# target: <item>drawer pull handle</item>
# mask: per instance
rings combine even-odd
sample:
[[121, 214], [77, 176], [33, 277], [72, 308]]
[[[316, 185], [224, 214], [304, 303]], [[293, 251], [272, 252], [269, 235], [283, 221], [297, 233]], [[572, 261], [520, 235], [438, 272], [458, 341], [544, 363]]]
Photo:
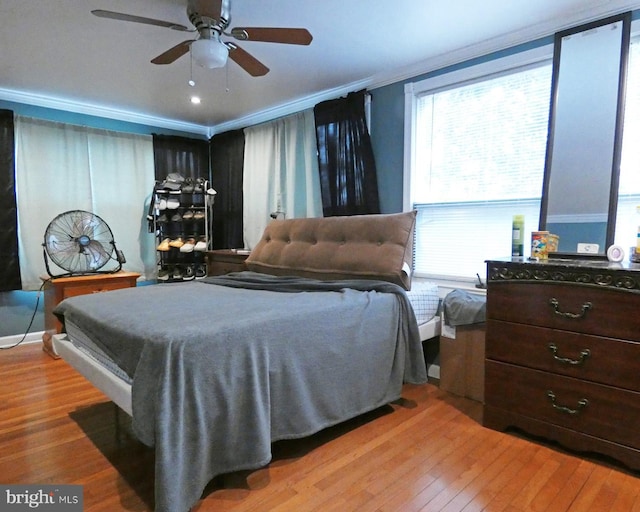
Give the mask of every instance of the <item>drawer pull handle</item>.
[[556, 398], [555, 394], [551, 391], [547, 391], [547, 395], [551, 402], [552, 407], [557, 410], [564, 413], [571, 415], [575, 415], [581, 412], [587, 406], [589, 402], [586, 398], [580, 399], [578, 402], [578, 406], [576, 409], [572, 409], [566, 406], [556, 404]]
[[549, 343], [548, 346], [549, 349], [552, 353], [554, 359], [559, 362], [564, 364], [573, 365], [580, 365], [584, 364], [585, 360], [590, 356], [590, 349], [585, 349], [580, 352], [580, 358], [576, 360], [574, 359], [558, 356], [558, 350], [557, 346], [553, 343]]
[[576, 319], [583, 318], [588, 310], [592, 307], [592, 302], [586, 302], [582, 305], [581, 312], [579, 313], [563, 312], [559, 310], [559, 301], [553, 297], [549, 302], [553, 308], [555, 314], [560, 316], [564, 318]]

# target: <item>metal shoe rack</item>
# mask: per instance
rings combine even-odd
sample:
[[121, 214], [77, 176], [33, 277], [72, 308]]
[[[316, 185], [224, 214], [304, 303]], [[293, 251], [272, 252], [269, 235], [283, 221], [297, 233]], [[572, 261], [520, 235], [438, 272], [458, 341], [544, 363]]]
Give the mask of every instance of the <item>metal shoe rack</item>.
[[158, 282], [180, 282], [206, 277], [206, 253], [212, 246], [212, 237], [211, 222], [215, 192], [210, 188], [207, 179], [182, 179], [172, 180], [171, 175], [163, 182], [157, 183], [154, 189], [153, 224], [156, 240], [156, 258], [158, 269]]

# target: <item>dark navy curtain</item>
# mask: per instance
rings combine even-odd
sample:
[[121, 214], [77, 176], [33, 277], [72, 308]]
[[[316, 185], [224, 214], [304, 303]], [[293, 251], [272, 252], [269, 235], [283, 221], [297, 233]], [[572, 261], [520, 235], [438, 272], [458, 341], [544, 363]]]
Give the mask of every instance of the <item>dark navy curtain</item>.
[[155, 174], [156, 181], [163, 181], [171, 173], [179, 173], [185, 178], [202, 178], [210, 180], [209, 149], [209, 144], [208, 140], [174, 136], [153, 134], [153, 143]]
[[18, 252], [18, 239], [17, 210], [15, 180], [15, 159], [14, 126], [13, 112], [9, 110], [0, 110], [0, 205], [3, 205], [0, 209], [0, 246], [0, 291], [21, 290], [21, 281]]
[[234, 130], [212, 136], [211, 141], [211, 150], [212, 186], [217, 192], [214, 208], [214, 217], [213, 222], [214, 230], [213, 249], [242, 248], [244, 244], [243, 239], [243, 171], [245, 138], [243, 130]]
[[365, 116], [365, 91], [350, 93], [347, 97], [323, 102], [315, 106], [314, 110], [323, 211], [325, 217], [330, 216], [380, 213], [376, 167]]

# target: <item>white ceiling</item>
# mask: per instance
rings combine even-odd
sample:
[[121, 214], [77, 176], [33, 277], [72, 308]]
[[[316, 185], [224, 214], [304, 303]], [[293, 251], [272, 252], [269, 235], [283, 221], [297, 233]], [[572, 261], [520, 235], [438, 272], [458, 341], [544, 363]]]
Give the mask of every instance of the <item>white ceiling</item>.
[[[241, 126], [359, 88], [377, 86], [551, 34], [555, 31], [640, 6], [640, 1], [610, 0], [396, 0], [392, 1], [372, 0], [231, 0], [231, 26], [306, 27], [315, 38], [309, 47], [257, 42], [237, 43], [272, 69], [265, 77], [253, 78], [231, 61], [224, 69], [206, 70], [193, 65], [194, 88], [187, 83], [191, 75], [189, 54], [169, 65], [157, 66], [149, 60], [192, 35], [158, 27], [94, 17], [90, 10], [103, 9], [170, 21], [191, 27], [186, 14], [186, 0], [0, 0], [0, 99], [45, 106], [209, 134]], [[197, 107], [189, 101], [193, 93], [203, 98]]]

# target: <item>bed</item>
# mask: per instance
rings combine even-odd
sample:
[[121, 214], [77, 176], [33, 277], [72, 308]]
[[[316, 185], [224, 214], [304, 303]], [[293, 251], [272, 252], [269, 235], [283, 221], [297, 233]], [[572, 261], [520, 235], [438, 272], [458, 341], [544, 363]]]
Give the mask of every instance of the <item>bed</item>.
[[158, 512], [188, 510], [198, 501], [205, 486], [215, 475], [267, 465], [271, 458], [271, 443], [277, 440], [303, 437], [398, 399], [404, 382], [422, 384], [427, 378], [421, 341], [438, 330], [437, 299], [429, 282], [412, 286], [410, 266], [415, 212], [397, 214], [272, 221], [247, 260], [248, 271], [184, 283], [133, 288], [64, 300], [54, 311], [64, 323], [66, 333], [53, 338], [57, 353], [132, 417], [132, 428], [139, 440], [155, 449], [155, 508]]

